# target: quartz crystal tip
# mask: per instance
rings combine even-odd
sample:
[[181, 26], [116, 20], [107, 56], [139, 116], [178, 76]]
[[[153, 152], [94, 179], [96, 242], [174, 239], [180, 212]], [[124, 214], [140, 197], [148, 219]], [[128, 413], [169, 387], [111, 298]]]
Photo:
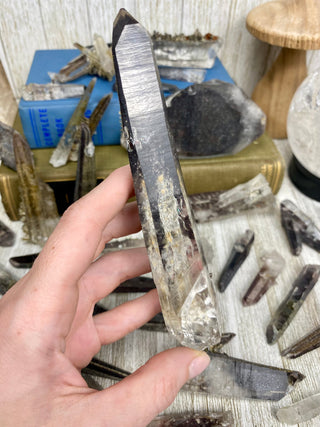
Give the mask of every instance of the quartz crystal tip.
[[254, 232], [248, 229], [234, 244], [229, 258], [221, 274], [217, 285], [220, 292], [224, 292], [236, 273], [239, 269], [249, 254], [252, 245], [254, 240]]

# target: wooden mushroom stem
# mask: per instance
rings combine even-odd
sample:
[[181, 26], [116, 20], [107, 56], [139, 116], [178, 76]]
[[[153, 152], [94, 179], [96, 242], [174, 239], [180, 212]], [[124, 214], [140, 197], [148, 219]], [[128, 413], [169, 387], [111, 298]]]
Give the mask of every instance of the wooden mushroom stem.
[[278, 57], [270, 69], [258, 83], [253, 92], [252, 99], [257, 103], [267, 116], [267, 122], [266, 129], [270, 136], [279, 139], [283, 139], [287, 137], [286, 127], [288, 110], [293, 96], [298, 87], [307, 75], [306, 60], [306, 54], [305, 50], [301, 50], [286, 48], [282, 48]]

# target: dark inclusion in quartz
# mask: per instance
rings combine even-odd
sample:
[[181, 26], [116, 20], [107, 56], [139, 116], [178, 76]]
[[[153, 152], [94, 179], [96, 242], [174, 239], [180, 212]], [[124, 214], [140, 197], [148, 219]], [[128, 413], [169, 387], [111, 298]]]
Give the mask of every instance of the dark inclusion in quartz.
[[168, 122], [172, 133], [175, 147], [179, 156], [183, 157], [192, 156], [211, 156], [237, 153], [256, 139], [264, 132], [266, 119], [264, 114], [256, 104], [246, 96], [240, 88], [233, 84], [217, 80], [212, 80], [198, 84], [194, 84], [176, 93], [167, 99]]
[[272, 318], [267, 328], [266, 335], [268, 344], [274, 344], [284, 332], [313, 288], [319, 279], [320, 273], [320, 265], [305, 265], [297, 278], [294, 282], [290, 291], [278, 308]]
[[298, 382], [304, 379], [304, 375], [297, 371], [293, 371], [255, 363], [240, 359], [230, 357], [225, 354], [208, 352], [211, 361], [207, 369], [200, 375], [186, 383], [183, 389], [191, 391], [200, 392], [222, 396], [278, 401], [291, 391], [293, 386]]
[[297, 256], [301, 253], [302, 247], [302, 242], [320, 253], [320, 231], [311, 219], [292, 202], [289, 200], [285, 200], [280, 203], [281, 217], [281, 223], [285, 231], [292, 254]]
[[230, 255], [225, 267], [222, 272], [218, 281], [218, 288], [220, 292], [224, 292], [236, 273], [239, 269], [249, 254], [252, 245], [254, 240], [254, 232], [248, 229], [234, 244]]

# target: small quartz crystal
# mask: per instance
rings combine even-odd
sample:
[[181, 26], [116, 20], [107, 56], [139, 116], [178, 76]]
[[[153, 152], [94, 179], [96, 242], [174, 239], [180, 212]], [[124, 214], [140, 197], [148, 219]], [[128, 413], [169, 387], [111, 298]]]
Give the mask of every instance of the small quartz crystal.
[[186, 383], [183, 389], [196, 392], [200, 392], [222, 396], [241, 398], [246, 398], [278, 401], [288, 393], [292, 391], [294, 385], [298, 382], [304, 379], [304, 375], [296, 371], [292, 371], [255, 363], [230, 357], [225, 354], [208, 352], [211, 359], [210, 363], [203, 373]]
[[220, 292], [224, 292], [236, 273], [243, 263], [248, 256], [252, 245], [254, 240], [254, 232], [248, 229], [234, 244], [231, 253], [227, 262], [222, 272], [218, 281], [218, 288]]
[[261, 257], [261, 261], [263, 264], [261, 268], [248, 289], [242, 300], [243, 306], [248, 306], [257, 303], [270, 287], [276, 283], [276, 278], [284, 268], [285, 262], [284, 258], [276, 251], [272, 251], [265, 254]]
[[51, 83], [43, 84], [29, 83], [23, 87], [21, 97], [26, 101], [34, 101], [53, 100], [80, 97], [84, 94], [84, 86], [75, 84], [67, 84]]
[[319, 252], [320, 252], [320, 231], [311, 218], [310, 218], [303, 212], [292, 202], [289, 200], [282, 201], [280, 206], [281, 212], [281, 219], [282, 225], [286, 233], [291, 250], [294, 255], [300, 255], [302, 248], [302, 243], [304, 243]]
[[220, 341], [220, 335], [215, 306], [215, 298], [211, 279], [202, 253], [184, 185], [181, 171], [172, 149], [171, 135], [168, 129], [166, 118], [164, 101], [152, 49], [152, 43], [146, 30], [125, 10], [121, 9], [114, 23], [113, 38], [113, 51], [123, 127], [127, 140], [129, 158], [139, 210], [141, 222], [154, 280], [157, 288], [164, 318], [168, 329], [183, 345], [198, 349], [212, 347]]
[[274, 344], [284, 332], [300, 308], [302, 304], [317, 282], [320, 275], [320, 265], [305, 265], [297, 278], [294, 282], [291, 290], [275, 312], [267, 328], [266, 335], [268, 344]]
[[5, 224], [1, 221], [0, 222], [0, 246], [7, 247], [13, 246], [15, 242], [15, 233]]
[[305, 354], [311, 351], [320, 347], [320, 326], [313, 331], [302, 338], [292, 345], [282, 351], [280, 355], [293, 359]]
[[159, 67], [159, 73], [161, 78], [166, 79], [172, 80], [185, 81], [193, 83], [201, 83], [205, 80], [206, 70], [207, 69], [187, 68], [165, 67]]
[[254, 210], [255, 212], [260, 210], [264, 211], [273, 210], [275, 206], [275, 198], [266, 179], [262, 174], [258, 174], [252, 179], [229, 190], [195, 194], [189, 196], [189, 200], [196, 222], [203, 223], [215, 219], [238, 214], [248, 210]]
[[210, 411], [210, 413], [192, 414], [180, 414], [160, 415], [155, 418], [147, 427], [230, 427], [234, 426], [234, 421], [231, 412], [218, 412]]
[[320, 393], [309, 396], [304, 399], [294, 403], [292, 405], [278, 409], [276, 415], [279, 421], [283, 423], [294, 425], [302, 423], [320, 415]]

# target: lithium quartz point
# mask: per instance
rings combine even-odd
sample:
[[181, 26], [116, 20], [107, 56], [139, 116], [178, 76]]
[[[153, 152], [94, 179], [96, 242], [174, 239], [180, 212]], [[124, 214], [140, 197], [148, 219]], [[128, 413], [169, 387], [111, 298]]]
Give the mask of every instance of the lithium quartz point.
[[154, 278], [158, 291], [163, 314], [168, 330], [184, 345], [198, 349], [202, 349], [213, 346], [220, 340], [220, 336], [215, 308], [213, 288], [196, 234], [179, 164], [173, 153], [165, 113], [165, 108], [157, 70], [152, 50], [152, 43], [146, 30], [122, 8], [114, 22], [113, 41], [113, 50], [123, 127], [127, 136], [129, 157], [144, 236]]
[[257, 303], [270, 287], [276, 283], [276, 278], [280, 273], [284, 267], [285, 261], [281, 255], [276, 251], [271, 252], [267, 253], [260, 258], [263, 264], [257, 275], [254, 279], [247, 291], [242, 300], [243, 305], [247, 306]]
[[320, 275], [320, 265], [305, 265], [292, 286], [292, 288], [287, 296], [277, 309], [270, 322], [267, 328], [266, 334], [268, 343], [271, 344], [275, 343], [284, 332], [300, 308], [302, 304], [317, 282]]

